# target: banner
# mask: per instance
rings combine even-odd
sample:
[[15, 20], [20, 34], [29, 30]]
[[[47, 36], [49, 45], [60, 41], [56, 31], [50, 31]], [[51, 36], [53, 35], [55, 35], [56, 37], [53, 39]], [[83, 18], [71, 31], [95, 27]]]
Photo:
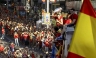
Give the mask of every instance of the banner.
[[50, 13], [45, 13], [45, 15], [44, 24], [48, 25], [52, 24], [50, 22]]

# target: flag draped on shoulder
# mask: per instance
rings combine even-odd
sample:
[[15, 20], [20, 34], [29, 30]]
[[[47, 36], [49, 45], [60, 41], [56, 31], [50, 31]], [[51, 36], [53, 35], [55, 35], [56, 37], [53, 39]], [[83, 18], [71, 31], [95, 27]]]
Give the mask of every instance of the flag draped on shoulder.
[[74, 35], [73, 35], [71, 44], [69, 50], [67, 58], [96, 58], [96, 14], [94, 9], [91, 4], [90, 0], [84, 0], [80, 11], [78, 19], [75, 30]]

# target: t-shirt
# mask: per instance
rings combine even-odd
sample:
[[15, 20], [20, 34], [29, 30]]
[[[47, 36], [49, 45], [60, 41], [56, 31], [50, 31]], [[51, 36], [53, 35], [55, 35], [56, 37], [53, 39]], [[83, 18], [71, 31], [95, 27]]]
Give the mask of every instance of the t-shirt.
[[78, 15], [76, 14], [72, 14], [72, 16], [71, 14], [69, 18], [73, 21], [73, 19], [77, 19], [76, 20], [74, 24], [76, 24], [78, 17]]
[[15, 34], [14, 37], [15, 39], [18, 38], [18, 34]]
[[35, 58], [35, 56], [32, 52], [32, 56], [31, 54], [32, 58]]
[[59, 26], [64, 25], [62, 24], [63, 20], [63, 17], [61, 16], [59, 17], [57, 17], [59, 18], [55, 20], [57, 20], [56, 25]]
[[0, 52], [4, 51], [4, 46], [2, 45], [0, 45]]
[[56, 38], [60, 36], [62, 34], [58, 32], [55, 33]]
[[71, 19], [66, 19], [68, 20], [64, 20], [63, 23], [64, 24], [68, 25], [69, 24], [72, 22]]
[[6, 33], [5, 32], [5, 31], [2, 27], [2, 34]]
[[25, 40], [28, 38], [28, 34], [25, 34], [23, 35]]
[[47, 41], [45, 41], [45, 46], [48, 47], [49, 46], [49, 42]]

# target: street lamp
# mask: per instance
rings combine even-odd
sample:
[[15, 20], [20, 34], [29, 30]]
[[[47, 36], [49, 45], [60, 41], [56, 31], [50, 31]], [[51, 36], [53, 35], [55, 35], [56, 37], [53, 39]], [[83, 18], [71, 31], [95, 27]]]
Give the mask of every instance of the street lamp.
[[8, 0], [6, 0], [7, 4], [6, 3], [7, 6], [7, 10], [8, 8]]
[[[42, 0], [43, 3], [46, 2], [47, 6], [45, 9], [46, 9], [47, 14], [49, 13], [50, 14], [49, 12], [49, 8], [50, 2], [55, 2], [55, 0]], [[45, 15], [46, 19], [45, 17], [45, 20], [48, 19], [50, 20], [50, 17], [49, 16], [51, 15]], [[49, 24], [47, 22], [46, 26], [47, 24], [47, 28], [49, 28]], [[47, 17], [48, 17], [48, 18], [47, 19]]]
[[47, 12], [49, 12], [49, 3], [52, 2], [53, 3], [57, 1], [55, 0], [42, 0], [43, 3], [47, 2]]

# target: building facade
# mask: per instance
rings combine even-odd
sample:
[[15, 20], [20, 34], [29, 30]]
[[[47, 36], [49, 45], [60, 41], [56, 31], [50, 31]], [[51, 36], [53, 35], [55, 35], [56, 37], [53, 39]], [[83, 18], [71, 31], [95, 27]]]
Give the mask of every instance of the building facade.
[[21, 0], [21, 4], [22, 2], [24, 6], [26, 5], [26, 1], [30, 1], [30, 6], [33, 6], [34, 4], [34, 0]]
[[[50, 2], [50, 8], [54, 9], [58, 7], [63, 7], [61, 8], [66, 9], [75, 8], [77, 10], [79, 10], [81, 8], [82, 2], [81, 0], [55, 0], [55, 2]], [[30, 5], [32, 6], [36, 4], [36, 5], [39, 4], [40, 6], [40, 3], [43, 7], [44, 8], [45, 7], [46, 9], [46, 4], [45, 6], [46, 2], [42, 2], [42, 0], [30, 0]], [[93, 0], [91, 1], [94, 8], [96, 8], [95, 4], [96, 6], [96, 0]], [[22, 5], [26, 5], [26, 0], [21, 0], [21, 2], [24, 4]]]

